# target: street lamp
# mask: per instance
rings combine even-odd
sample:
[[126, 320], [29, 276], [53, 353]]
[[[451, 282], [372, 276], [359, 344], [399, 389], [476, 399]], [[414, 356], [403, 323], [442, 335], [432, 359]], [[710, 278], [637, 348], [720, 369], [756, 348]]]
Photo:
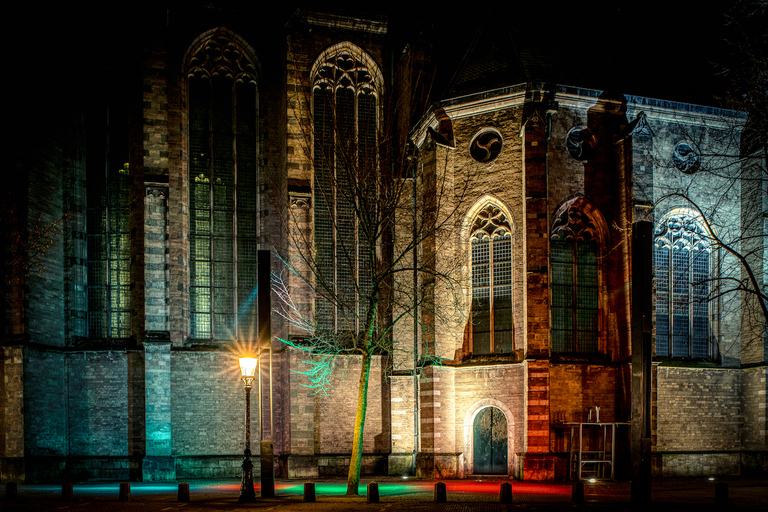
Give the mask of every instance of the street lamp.
[[251, 386], [255, 376], [258, 360], [251, 357], [244, 357], [239, 359], [240, 367], [245, 390], [246, 402], [245, 425], [245, 440], [244, 459], [242, 465], [242, 474], [240, 495], [238, 501], [239, 503], [256, 502], [252, 473], [253, 465], [251, 460], [250, 437], [250, 404]]

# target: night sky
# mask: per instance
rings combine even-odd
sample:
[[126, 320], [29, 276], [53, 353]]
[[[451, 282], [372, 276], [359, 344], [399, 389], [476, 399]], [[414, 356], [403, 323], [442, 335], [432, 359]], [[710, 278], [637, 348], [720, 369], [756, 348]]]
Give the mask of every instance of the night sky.
[[[375, 3], [347, 2], [272, 3], [232, 1], [204, 1], [134, 2], [91, 9], [81, 6], [60, 6], [43, 9], [27, 4], [10, 8], [9, 24], [11, 49], [8, 69], [22, 71], [22, 79], [15, 82], [21, 95], [37, 90], [47, 94], [73, 95], [103, 80], [115, 80], [129, 63], [143, 36], [154, 26], [198, 30], [187, 26], [187, 14], [202, 11], [235, 13], [228, 16], [234, 30], [253, 19], [264, 38], [277, 37], [288, 19], [302, 4], [308, 9], [336, 9], [340, 12], [385, 15], [392, 21], [390, 33], [396, 46], [417, 36], [430, 43], [438, 55], [439, 83], [448, 84], [480, 29], [505, 34], [514, 48], [508, 53], [528, 62], [534, 79], [597, 89], [615, 89], [622, 93], [712, 105], [731, 84], [716, 72], [740, 53], [731, 44], [736, 38], [725, 26], [724, 12], [735, 2], [702, 3], [667, 1], [626, 2], [599, 0], [588, 2], [507, 2], [455, 4], [429, 2], [389, 3], [378, 9]], [[763, 8], [763, 20], [752, 21], [751, 31], [768, 26]], [[212, 27], [200, 26], [198, 34]]]

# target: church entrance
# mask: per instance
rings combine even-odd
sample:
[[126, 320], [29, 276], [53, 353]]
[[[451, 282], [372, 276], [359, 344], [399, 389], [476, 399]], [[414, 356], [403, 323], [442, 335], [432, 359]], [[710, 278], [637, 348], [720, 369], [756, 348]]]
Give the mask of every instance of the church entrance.
[[486, 475], [497, 474], [507, 474], [507, 448], [508, 438], [506, 417], [501, 410], [495, 407], [486, 407], [478, 412], [475, 418], [473, 426], [473, 457], [474, 473]]

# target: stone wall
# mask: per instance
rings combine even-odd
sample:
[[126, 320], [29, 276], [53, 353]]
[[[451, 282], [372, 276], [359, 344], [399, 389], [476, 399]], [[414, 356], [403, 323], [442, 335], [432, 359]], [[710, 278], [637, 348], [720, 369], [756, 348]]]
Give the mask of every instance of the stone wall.
[[741, 403], [743, 418], [743, 423], [741, 431], [741, 436], [743, 452], [742, 457], [742, 471], [748, 473], [768, 471], [768, 421], [767, 417], [768, 393], [768, 369], [764, 367], [741, 369]]
[[[519, 477], [521, 473], [521, 454], [525, 451], [526, 441], [525, 412], [526, 400], [526, 369], [524, 364], [501, 364], [485, 366], [426, 367], [419, 382], [420, 408], [420, 452], [417, 461], [417, 474], [427, 478], [461, 478], [474, 473], [473, 450], [473, 433], [475, 416], [484, 408], [495, 407], [502, 411], [507, 420], [508, 446], [507, 461], [509, 474]], [[412, 415], [411, 409], [400, 406], [405, 416]], [[400, 383], [399, 387], [405, 389], [409, 388]], [[404, 461], [398, 460], [402, 466]]]
[[24, 481], [24, 428], [25, 424], [24, 411], [24, 356], [22, 347], [9, 347], [0, 347], [0, 381], [2, 385], [0, 389], [0, 480], [5, 481]]
[[413, 375], [399, 375], [390, 377], [391, 401], [391, 453], [389, 458], [388, 471], [389, 475], [397, 475], [410, 474], [411, 466], [411, 459], [414, 449], [414, 410]]
[[[123, 351], [103, 351], [99, 352], [77, 352], [68, 356], [68, 381], [66, 385], [69, 389], [67, 418], [69, 431], [69, 455], [72, 459], [71, 471], [76, 479], [129, 479], [128, 443], [129, 435], [127, 354]], [[35, 436], [34, 430], [29, 431]]]
[[657, 451], [662, 460], [662, 473], [666, 476], [710, 476], [716, 474], [738, 474], [740, 461], [742, 413], [739, 392], [741, 385], [741, 372], [737, 370], [706, 368], [684, 368], [659, 366], [657, 370]]
[[[550, 369], [550, 412], [554, 420], [569, 422], [583, 422], [588, 420], [589, 408], [600, 407], [599, 417], [601, 422], [629, 421], [627, 417], [617, 417], [616, 394], [629, 394], [628, 390], [622, 389], [617, 367], [596, 365], [558, 364], [551, 364]], [[593, 409], [592, 420], [596, 420], [596, 413]]]
[[[217, 478], [226, 477], [238, 477], [244, 444], [245, 394], [237, 358], [225, 351], [185, 350], [173, 350], [171, 354], [171, 388], [172, 392], [171, 409], [171, 442], [173, 455], [176, 459], [176, 478], [203, 477]], [[251, 449], [254, 454], [258, 453], [258, 431], [259, 423], [257, 393], [252, 389], [251, 400]]]

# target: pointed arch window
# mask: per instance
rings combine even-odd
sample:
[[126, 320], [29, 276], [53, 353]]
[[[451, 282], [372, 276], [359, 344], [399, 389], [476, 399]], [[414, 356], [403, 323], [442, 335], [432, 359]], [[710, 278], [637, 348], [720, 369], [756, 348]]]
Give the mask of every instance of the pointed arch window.
[[593, 353], [598, 351], [599, 331], [598, 327], [599, 315], [599, 282], [598, 253], [600, 245], [599, 233], [594, 221], [576, 205], [571, 205], [556, 218], [550, 239], [551, 258], [552, 326], [552, 351], [558, 353]]
[[499, 353], [511, 353], [514, 349], [514, 333], [512, 313], [512, 231], [510, 223], [503, 211], [496, 204], [489, 204], [480, 211], [473, 221], [471, 237], [472, 283], [472, 354], [477, 355]]
[[218, 32], [191, 48], [187, 69], [188, 91], [190, 219], [190, 320], [191, 338], [224, 340], [245, 336], [255, 328], [255, 306], [252, 296], [256, 287], [257, 239], [257, 137], [258, 129], [256, 72], [254, 63], [241, 43], [229, 34]]
[[712, 245], [700, 219], [693, 212], [679, 211], [666, 216], [656, 226], [654, 244], [654, 256], [656, 295], [656, 355], [686, 358], [711, 359], [713, 355], [713, 346], [710, 325], [709, 299], [712, 258]]
[[312, 74], [312, 97], [314, 132], [313, 150], [314, 170], [313, 195], [315, 256], [318, 271], [315, 276], [318, 295], [315, 306], [315, 315], [320, 329], [331, 331], [358, 331], [367, 306], [361, 299], [371, 291], [371, 251], [375, 236], [370, 230], [376, 217], [376, 181], [378, 173], [377, 131], [381, 88], [381, 78], [377, 67], [367, 54], [350, 43], [341, 43], [324, 52], [314, 64]]

